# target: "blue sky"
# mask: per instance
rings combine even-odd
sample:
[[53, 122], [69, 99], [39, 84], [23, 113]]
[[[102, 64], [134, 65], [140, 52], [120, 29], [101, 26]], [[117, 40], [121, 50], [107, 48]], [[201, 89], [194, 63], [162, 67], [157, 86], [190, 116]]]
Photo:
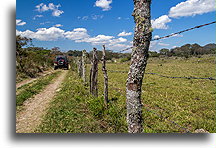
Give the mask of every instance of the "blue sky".
[[[63, 51], [74, 50], [81, 50], [85, 49], [89, 52], [94, 46], [101, 50], [101, 45], [105, 44], [109, 50], [118, 51], [130, 47], [132, 44], [134, 28], [135, 24], [132, 16], [131, 16], [133, 9], [133, 0], [17, 0], [16, 7], [16, 28], [19, 35], [32, 38], [35, 46], [47, 48], [58, 47]], [[153, 38], [166, 35], [188, 28], [198, 25], [207, 23], [215, 20], [215, 0], [152, 0], [151, 11], [152, 16]], [[177, 46], [181, 46], [187, 43], [196, 43], [203, 45], [210, 43], [215, 43], [215, 24], [208, 26], [185, 33], [181, 35], [158, 41], [151, 42], [150, 50], [157, 51], [163, 48], [168, 48], [170, 49]]]

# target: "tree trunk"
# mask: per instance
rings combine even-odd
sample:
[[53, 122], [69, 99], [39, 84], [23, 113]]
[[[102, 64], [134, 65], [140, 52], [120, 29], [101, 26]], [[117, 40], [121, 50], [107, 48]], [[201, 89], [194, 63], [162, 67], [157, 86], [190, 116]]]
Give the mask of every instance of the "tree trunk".
[[142, 116], [141, 92], [142, 83], [146, 66], [147, 65], [148, 53], [150, 43], [152, 36], [151, 20], [150, 11], [151, 0], [134, 0], [134, 10], [133, 14], [136, 25], [135, 30], [133, 44], [133, 49], [131, 57], [131, 63], [126, 86], [127, 108], [127, 112], [128, 132], [131, 133], [140, 133], [143, 131], [142, 124], [143, 121]]
[[92, 65], [90, 69], [90, 75], [89, 80], [90, 90], [90, 94], [92, 94], [92, 87], [93, 89], [92, 84], [92, 72], [93, 62], [91, 60], [91, 65]]
[[92, 67], [91, 72], [92, 70], [91, 79], [91, 92], [93, 96], [98, 97], [98, 89], [97, 85], [98, 77], [97, 79], [98, 75], [98, 60], [96, 48], [94, 48], [93, 51], [93, 56]]
[[80, 58], [78, 58], [77, 65], [78, 70], [78, 74], [81, 78], [82, 74], [82, 59]]
[[86, 50], [83, 50], [82, 53], [82, 78], [85, 85], [86, 82]]
[[106, 107], [108, 104], [108, 77], [106, 67], [106, 62], [105, 49], [105, 45], [103, 45], [103, 49], [102, 64], [102, 69], [104, 76], [104, 101]]

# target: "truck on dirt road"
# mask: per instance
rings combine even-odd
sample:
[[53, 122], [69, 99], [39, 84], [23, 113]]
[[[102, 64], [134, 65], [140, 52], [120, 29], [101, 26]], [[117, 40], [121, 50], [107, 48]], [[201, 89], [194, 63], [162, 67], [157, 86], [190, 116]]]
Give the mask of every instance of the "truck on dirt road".
[[54, 70], [59, 69], [59, 68], [62, 69], [63, 69], [63, 68], [68, 70], [69, 68], [69, 63], [67, 58], [68, 57], [63, 55], [59, 55], [55, 57], [54, 64]]

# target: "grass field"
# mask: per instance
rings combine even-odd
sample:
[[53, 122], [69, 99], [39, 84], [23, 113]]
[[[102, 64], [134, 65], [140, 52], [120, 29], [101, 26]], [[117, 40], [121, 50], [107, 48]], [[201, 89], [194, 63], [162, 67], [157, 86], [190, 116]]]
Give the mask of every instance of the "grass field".
[[[144, 120], [143, 125], [145, 133], [173, 133], [171, 132], [183, 133], [187, 130], [194, 133], [194, 130], [202, 128], [212, 133], [216, 132], [215, 117], [215, 80], [184, 79], [172, 79], [146, 74], [143, 83], [142, 91], [143, 117]], [[43, 122], [36, 132], [51, 133], [123, 133], [127, 132], [126, 113], [126, 103], [125, 90], [127, 75], [127, 73], [114, 73], [108, 72], [109, 82], [109, 98], [110, 102], [107, 110], [103, 105], [103, 76], [100, 63], [99, 68], [99, 98], [94, 98], [89, 95], [89, 88], [83, 85], [81, 80], [76, 76], [78, 75], [74, 72], [69, 73], [63, 84], [61, 91], [59, 91], [51, 105], [50, 109], [45, 117]], [[178, 58], [150, 58], [147, 66], [146, 73], [157, 73], [169, 76], [174, 76], [215, 77], [215, 56], [204, 56], [200, 58], [194, 57], [188, 59]], [[128, 71], [129, 69], [129, 63], [107, 63], [107, 70]], [[87, 66], [87, 74], [89, 74], [89, 69], [90, 65]]]

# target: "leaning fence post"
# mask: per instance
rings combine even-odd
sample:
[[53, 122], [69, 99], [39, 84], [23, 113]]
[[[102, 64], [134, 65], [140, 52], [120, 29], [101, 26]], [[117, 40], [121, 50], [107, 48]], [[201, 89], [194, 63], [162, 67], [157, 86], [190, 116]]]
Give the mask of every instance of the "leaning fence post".
[[91, 85], [89, 86], [91, 86], [90, 91], [91, 89], [91, 94], [96, 97], [98, 96], [98, 91], [97, 82], [98, 78], [97, 80], [98, 72], [98, 61], [96, 48], [93, 48], [93, 53], [92, 66], [91, 73], [92, 71], [91, 75], [91, 79], [90, 77], [91, 81]]
[[86, 82], [86, 50], [83, 50], [82, 53], [82, 78], [85, 85]]
[[103, 49], [102, 64], [102, 69], [104, 76], [104, 101], [106, 107], [108, 103], [108, 77], [106, 67], [106, 60], [105, 49], [105, 45], [103, 45]]

